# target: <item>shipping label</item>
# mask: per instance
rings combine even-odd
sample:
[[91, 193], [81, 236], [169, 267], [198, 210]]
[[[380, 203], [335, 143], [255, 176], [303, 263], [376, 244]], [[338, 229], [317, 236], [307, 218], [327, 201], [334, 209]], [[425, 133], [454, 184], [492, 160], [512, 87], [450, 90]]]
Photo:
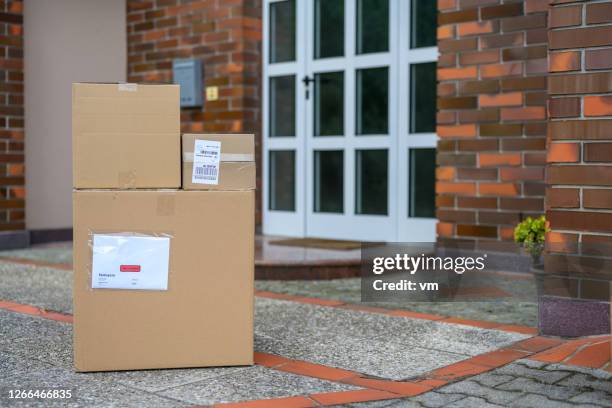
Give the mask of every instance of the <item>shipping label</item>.
[[193, 169], [192, 178], [192, 183], [197, 184], [212, 184], [217, 185], [219, 178], [219, 167], [221, 151], [221, 142], [217, 141], [195, 140], [194, 149]]
[[168, 280], [170, 245], [170, 237], [136, 236], [93, 234], [92, 288], [151, 290], [168, 290]]

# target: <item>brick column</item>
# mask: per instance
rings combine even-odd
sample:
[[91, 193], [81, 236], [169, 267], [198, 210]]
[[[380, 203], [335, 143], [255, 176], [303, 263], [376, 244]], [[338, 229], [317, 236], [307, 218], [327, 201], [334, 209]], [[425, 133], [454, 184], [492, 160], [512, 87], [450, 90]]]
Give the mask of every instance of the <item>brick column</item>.
[[189, 2], [174, 0], [128, 0], [128, 80], [136, 82], [172, 82], [172, 60], [178, 58], [197, 58], [203, 61], [203, 86], [217, 86], [219, 90], [219, 99], [215, 101], [205, 101], [203, 108], [182, 109], [182, 132], [234, 133], [247, 132], [256, 134], [256, 146], [258, 166], [257, 189], [258, 193], [257, 222], [261, 220], [260, 142], [261, 138], [261, 18], [262, 7], [261, 0], [194, 0]]
[[525, 216], [544, 214], [544, 183], [546, 132], [547, 17], [548, 0], [533, 0], [506, 2], [491, 0], [439, 0], [438, 35], [440, 56], [438, 60], [438, 153], [437, 192], [438, 242], [444, 245], [461, 242], [464, 247], [489, 251], [514, 249], [512, 242], [513, 227]]
[[5, 248], [22, 246], [27, 245], [27, 235], [25, 231], [24, 135], [23, 66], [23, 3], [19, 0], [0, 1], [0, 232], [0, 247]]
[[612, 2], [570, 2], [566, 1], [553, 1], [550, 12], [549, 53], [549, 109], [550, 113], [547, 182], [547, 215], [552, 231], [547, 238], [551, 252], [546, 258], [546, 265], [545, 296], [540, 308], [540, 328], [546, 334], [575, 335], [609, 333], [609, 281], [612, 275]]

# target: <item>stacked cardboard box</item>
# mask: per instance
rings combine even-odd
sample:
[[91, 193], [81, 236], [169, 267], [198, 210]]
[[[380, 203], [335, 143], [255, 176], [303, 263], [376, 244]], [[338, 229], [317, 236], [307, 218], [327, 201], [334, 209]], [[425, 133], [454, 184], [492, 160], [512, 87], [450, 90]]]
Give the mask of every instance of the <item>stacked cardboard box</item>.
[[100, 84], [73, 84], [74, 333], [74, 362], [77, 371], [98, 371], [159, 368], [247, 365], [253, 364], [254, 175], [253, 135], [184, 135], [182, 150], [185, 160], [181, 166], [179, 87], [172, 85]]

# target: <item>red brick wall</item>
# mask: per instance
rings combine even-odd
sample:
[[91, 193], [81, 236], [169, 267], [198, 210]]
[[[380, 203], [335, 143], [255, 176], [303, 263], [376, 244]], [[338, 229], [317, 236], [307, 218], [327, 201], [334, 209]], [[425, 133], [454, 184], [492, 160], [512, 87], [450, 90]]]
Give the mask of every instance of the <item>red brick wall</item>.
[[605, 280], [611, 278], [612, 260], [589, 255], [612, 255], [612, 2], [570, 2], [566, 0], [553, 2], [550, 14], [550, 58], [549, 99], [550, 121], [548, 133], [549, 141], [547, 177], [547, 214], [552, 230], [548, 237], [553, 252], [565, 252], [566, 256], [553, 254], [546, 258], [546, 272], [562, 275], [556, 280], [552, 280], [548, 286], [566, 289], [572, 297], [609, 300], [609, 287]]
[[439, 0], [438, 43], [440, 54], [438, 61], [438, 150], [437, 195], [438, 239], [441, 243], [462, 241], [470, 248], [486, 250], [504, 250], [508, 248], [504, 243], [512, 240], [513, 227], [525, 216], [544, 214], [544, 182], [546, 135], [547, 18], [548, 0], [507, 1], [491, 0]]
[[[182, 132], [255, 133], [258, 157], [258, 174], [260, 173], [261, 107], [261, 0], [128, 0], [128, 80], [135, 82], [172, 82], [172, 60], [178, 58], [200, 58], [203, 63], [204, 86], [217, 86], [219, 90], [219, 99], [215, 101], [204, 101], [204, 108], [182, 109]], [[257, 222], [260, 222], [261, 199], [258, 194]], [[258, 175], [258, 192], [261, 192], [261, 181]]]
[[25, 230], [24, 146], [24, 118], [23, 95], [23, 19], [22, 14], [23, 2], [14, 0], [0, 1], [0, 231], [15, 230]]

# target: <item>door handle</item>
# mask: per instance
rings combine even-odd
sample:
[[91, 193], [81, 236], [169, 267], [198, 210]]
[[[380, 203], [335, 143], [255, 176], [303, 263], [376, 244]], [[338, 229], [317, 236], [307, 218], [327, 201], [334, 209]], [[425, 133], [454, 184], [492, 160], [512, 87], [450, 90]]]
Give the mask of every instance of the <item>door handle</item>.
[[308, 100], [309, 98], [310, 93], [309, 90], [309, 85], [310, 83], [315, 81], [316, 80], [312, 77], [307, 76], [309, 75], [305, 75], [302, 79], [302, 81], [305, 86], [305, 99]]
[[306, 75], [306, 76], [303, 77], [302, 81], [306, 87], [308, 87], [310, 83], [315, 81], [315, 79]]

